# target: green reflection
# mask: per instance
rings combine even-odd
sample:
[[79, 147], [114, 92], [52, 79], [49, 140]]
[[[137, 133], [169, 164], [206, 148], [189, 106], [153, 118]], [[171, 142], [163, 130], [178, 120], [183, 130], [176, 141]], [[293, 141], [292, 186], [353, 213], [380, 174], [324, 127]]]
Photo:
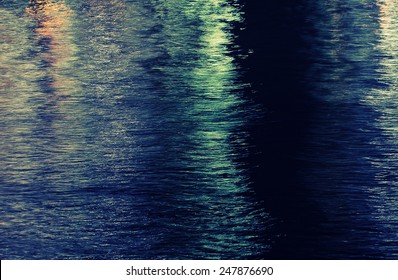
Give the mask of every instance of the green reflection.
[[[169, 96], [175, 96], [182, 101], [176, 111], [182, 124], [187, 123], [187, 127], [179, 132], [179, 140], [190, 144], [184, 146], [184, 150], [175, 151], [183, 160], [187, 174], [197, 179], [186, 186], [186, 195], [181, 196], [187, 207], [198, 207], [198, 214], [203, 222], [187, 226], [188, 229], [193, 228], [198, 239], [196, 246], [199, 251], [207, 251], [206, 258], [225, 256], [240, 249], [242, 258], [255, 254], [257, 250], [267, 250], [253, 241], [263, 232], [262, 224], [264, 217], [261, 213], [253, 213], [255, 203], [241, 194], [250, 192], [245, 171], [235, 160], [245, 153], [244, 135], [238, 135], [246, 121], [240, 109], [244, 104], [237, 94], [240, 88], [237, 78], [238, 73], [231, 53], [234, 43], [231, 31], [233, 22], [241, 20], [239, 10], [226, 1], [154, 1], [162, 31], [165, 36], [164, 45], [170, 57], [169, 66], [161, 68]], [[220, 233], [220, 228], [226, 229]], [[200, 188], [196, 192], [194, 188]]]
[[[216, 176], [213, 181], [217, 186], [212, 187], [227, 189], [231, 192], [239, 192], [240, 185], [235, 183], [240, 179], [240, 171], [233, 162], [233, 157], [229, 155], [234, 152], [230, 142], [231, 135], [238, 127], [242, 120], [233, 116], [241, 102], [233, 91], [237, 87], [235, 82], [236, 70], [228, 49], [232, 44], [232, 38], [229, 32], [231, 21], [240, 19], [235, 12], [223, 1], [210, 1], [205, 4], [199, 3], [195, 11], [202, 22], [200, 29], [202, 31], [198, 41], [200, 47], [198, 48], [199, 58], [190, 72], [189, 83], [197, 97], [192, 105], [190, 114], [195, 117], [196, 127], [195, 131], [191, 136], [196, 145], [197, 149], [190, 154], [194, 159], [204, 163], [203, 173], [210, 177]], [[231, 179], [218, 178], [217, 175], [222, 174]]]

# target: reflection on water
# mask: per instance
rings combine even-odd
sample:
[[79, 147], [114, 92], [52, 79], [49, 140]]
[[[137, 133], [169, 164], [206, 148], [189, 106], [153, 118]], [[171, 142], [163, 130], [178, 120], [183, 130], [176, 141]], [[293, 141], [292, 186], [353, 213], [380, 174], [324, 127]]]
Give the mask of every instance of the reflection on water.
[[0, 102], [1, 114], [1, 134], [0, 139], [2, 148], [0, 150], [2, 162], [1, 166], [2, 180], [7, 180], [15, 182], [20, 181], [29, 181], [29, 178], [23, 178], [22, 174], [17, 180], [13, 174], [23, 172], [34, 164], [29, 156], [32, 152], [31, 145], [25, 141], [24, 135], [31, 133], [33, 129], [32, 119], [36, 116], [34, 108], [30, 105], [31, 99], [40, 99], [42, 96], [39, 91], [39, 86], [34, 82], [44, 76], [44, 73], [37, 66], [38, 60], [29, 56], [30, 48], [33, 46], [29, 40], [29, 34], [27, 29], [29, 24], [26, 20], [20, 19], [11, 12], [1, 9], [1, 41], [0, 45], [1, 51], [1, 73], [0, 88], [1, 98]]
[[393, 96], [397, 72], [393, 51], [397, 45], [392, 25], [397, 19], [395, 5], [387, 1], [380, 1], [377, 5], [360, 1], [319, 1], [312, 4], [316, 16], [310, 20], [318, 34], [313, 39], [314, 51], [312, 55], [314, 63], [308, 78], [312, 86], [312, 95], [319, 101], [319, 108], [311, 124], [311, 139], [307, 144], [303, 157], [310, 167], [308, 171], [310, 176], [305, 176], [313, 197], [318, 201], [319, 207], [324, 214], [324, 220], [321, 229], [325, 230], [323, 241], [333, 244], [329, 254], [337, 258], [343, 256], [365, 258], [396, 257], [397, 233], [397, 190], [395, 189], [397, 180], [396, 155], [397, 145], [395, 132], [396, 118], [395, 102]]
[[53, 89], [58, 97], [63, 94], [67, 94], [74, 89], [76, 82], [62, 73], [67, 68], [71, 68], [70, 63], [73, 58], [75, 46], [71, 43], [72, 35], [70, 30], [73, 17], [73, 13], [63, 1], [53, 2], [55, 1], [39, 1], [31, 0], [29, 6], [26, 10], [26, 13], [31, 16], [36, 25], [34, 30], [36, 37], [34, 38], [41, 49], [38, 54], [42, 64], [46, 66], [48, 86]]
[[395, 96], [397, 77], [398, 1], [299, 1], [295, 3], [253, 2], [222, 0], [151, 0], [147, 1], [101, 0], [13, 0], [0, 3], [0, 165], [0, 254], [1, 258], [66, 259], [177, 259], [202, 258], [221, 259], [273, 258], [396, 258], [398, 242], [397, 143], [397, 102]]
[[[146, 4], [123, 0], [91, 1], [31, 1], [23, 19], [18, 19], [12, 12], [8, 12], [10, 26], [18, 26], [23, 32], [2, 26], [11, 40], [21, 36], [27, 49], [15, 51], [21, 42], [7, 42], [13, 56], [3, 58], [11, 70], [18, 64], [25, 68], [22, 77], [10, 76], [10, 81], [1, 88], [7, 96], [16, 91], [11, 104], [17, 103], [25, 110], [30, 109], [25, 130], [18, 120], [13, 108], [7, 108], [0, 113], [5, 125], [11, 127], [1, 145], [1, 159], [7, 169], [2, 169], [2, 193], [7, 214], [2, 220], [2, 243], [11, 238], [2, 249], [2, 255], [11, 258], [252, 258], [266, 252], [269, 246], [265, 234], [269, 216], [259, 208], [249, 189], [245, 167], [238, 160], [245, 152], [244, 114], [240, 111], [244, 104], [238, 95], [237, 70], [230, 52], [233, 42], [230, 23], [240, 20], [239, 12], [225, 1], [151, 1]], [[17, 101], [19, 83], [25, 87], [25, 104]], [[17, 149], [18, 140], [25, 145], [23, 150]], [[14, 160], [16, 154], [26, 162]], [[40, 98], [32, 99], [35, 92]]]
[[372, 160], [372, 164], [377, 168], [376, 178], [379, 184], [378, 188], [373, 189], [373, 199], [381, 199], [384, 203], [379, 203], [376, 209], [375, 218], [379, 224], [384, 226], [385, 237], [381, 243], [384, 248], [392, 245], [397, 246], [398, 204], [397, 196], [398, 194], [398, 161], [397, 153], [398, 149], [397, 110], [398, 103], [396, 97], [397, 93], [398, 71], [398, 58], [397, 54], [398, 48], [398, 35], [397, 31], [398, 25], [398, 1], [378, 1], [380, 12], [379, 22], [380, 26], [380, 38], [378, 47], [382, 55], [380, 62], [380, 71], [383, 75], [379, 80], [386, 86], [382, 89], [374, 90], [368, 101], [371, 106], [374, 106], [379, 114], [377, 121], [377, 126], [382, 132], [382, 137], [378, 137], [373, 143], [378, 147], [380, 155]]

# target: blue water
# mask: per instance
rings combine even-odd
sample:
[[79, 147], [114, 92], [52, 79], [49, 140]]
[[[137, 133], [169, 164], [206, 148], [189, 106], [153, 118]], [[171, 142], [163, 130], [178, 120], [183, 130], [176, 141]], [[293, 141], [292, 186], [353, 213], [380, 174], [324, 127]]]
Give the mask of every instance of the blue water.
[[2, 259], [367, 259], [398, 259], [398, 102], [395, 97], [398, 78], [398, 1], [321, 1], [303, 0], [280, 3], [224, 0], [108, 0], [26, 0], [0, 1], [0, 255]]

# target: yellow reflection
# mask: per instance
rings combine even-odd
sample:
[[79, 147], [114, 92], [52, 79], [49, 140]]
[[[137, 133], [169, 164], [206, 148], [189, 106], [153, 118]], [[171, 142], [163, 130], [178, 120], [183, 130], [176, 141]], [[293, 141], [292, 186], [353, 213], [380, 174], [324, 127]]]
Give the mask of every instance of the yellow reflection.
[[45, 73], [45, 85], [53, 94], [46, 94], [47, 99], [44, 103], [49, 104], [41, 114], [47, 115], [50, 121], [47, 125], [47, 137], [54, 138], [46, 148], [46, 144], [38, 141], [36, 149], [48, 149], [48, 156], [44, 158], [42, 164], [51, 166], [55, 163], [62, 162], [66, 160], [65, 156], [79, 149], [78, 144], [64, 136], [77, 123], [73, 123], [79, 116], [72, 116], [71, 111], [77, 109], [75, 106], [71, 107], [74, 103], [68, 102], [79, 89], [79, 85], [77, 80], [73, 78], [71, 74], [74, 69], [75, 54], [77, 49], [73, 42], [72, 24], [74, 17], [74, 13], [63, 0], [30, 0], [25, 12], [31, 20], [36, 23], [35, 34], [35, 41], [38, 47], [38, 57], [41, 61], [41, 68]]
[[[376, 218], [384, 223], [396, 219], [396, 213], [390, 209], [397, 209], [397, 200], [392, 198], [397, 197], [396, 187], [398, 186], [397, 178], [398, 162], [397, 150], [398, 144], [398, 127], [397, 123], [398, 107], [397, 96], [398, 84], [398, 0], [378, 0], [377, 4], [379, 8], [379, 41], [377, 47], [380, 53], [379, 68], [380, 77], [379, 81], [383, 86], [372, 91], [368, 99], [369, 104], [379, 113], [376, 122], [377, 127], [380, 131], [380, 136], [371, 142], [378, 150], [382, 156], [371, 158], [372, 165], [376, 167], [378, 171], [375, 177], [380, 186], [372, 189], [371, 188], [372, 197], [377, 199], [377, 205], [375, 211]], [[386, 234], [389, 230], [389, 223], [386, 224]]]
[[[380, 62], [381, 67], [379, 71], [381, 76], [380, 80], [384, 85], [383, 89], [375, 90], [369, 101], [381, 112], [380, 117], [380, 127], [384, 130], [390, 141], [393, 145], [397, 145], [398, 130], [395, 118], [398, 113], [396, 99], [398, 87], [398, 19], [398, 0], [378, 0], [377, 2], [380, 10], [379, 14], [380, 38], [378, 48], [381, 54]], [[395, 153], [387, 155], [392, 160], [396, 157]]]
[[72, 34], [70, 30], [71, 28], [73, 13], [69, 7], [63, 1], [45, 0], [30, 0], [29, 6], [26, 10], [26, 13], [32, 17], [37, 23], [37, 28], [35, 29], [38, 41], [46, 41], [48, 51], [41, 53], [41, 57], [45, 63], [49, 64], [49, 69], [46, 74], [51, 77], [51, 87], [56, 91], [57, 96], [70, 94], [70, 92], [74, 90], [76, 85], [76, 81], [68, 77], [62, 73], [65, 68], [69, 67], [74, 55], [76, 48], [72, 41]]
[[384, 54], [382, 60], [381, 58], [380, 64], [383, 66], [382, 71], [383, 76], [381, 81], [387, 82], [389, 86], [389, 90], [385, 91], [384, 90], [384, 94], [395, 94], [397, 89], [398, 75], [398, 34], [397, 30], [398, 26], [398, 0], [386, 0], [382, 1], [377, 1], [380, 11], [379, 17], [380, 31], [381, 37], [379, 47], [380, 51]]
[[[54, 211], [31, 204], [30, 199], [24, 200], [25, 192], [33, 196], [37, 194], [39, 203], [57, 205], [58, 201], [54, 201], [42, 194], [48, 191], [46, 187], [51, 186], [55, 193], [60, 186], [67, 185], [72, 186], [73, 177], [77, 177], [75, 169], [69, 168], [69, 174], [66, 169], [72, 165], [70, 153], [77, 150], [79, 143], [71, 135], [78, 134], [75, 123], [69, 120], [78, 114], [71, 114], [71, 108], [60, 102], [59, 96], [70, 96], [76, 89], [76, 82], [65, 73], [72, 68], [71, 62], [74, 58], [75, 47], [72, 43], [71, 24], [72, 13], [63, 1], [30, 1], [24, 17], [18, 17], [12, 12], [0, 8], [0, 161], [0, 182], [5, 184], [3, 191], [21, 195], [4, 202], [9, 208], [0, 224], [12, 228], [34, 228], [40, 226], [41, 217], [55, 216], [54, 221], [65, 220], [72, 217], [70, 213], [61, 214], [57, 206]], [[43, 86], [40, 82], [48, 80], [53, 95], [43, 91]], [[44, 230], [40, 232], [40, 237], [52, 236]], [[36, 26], [33, 37], [31, 26], [33, 21]]]
[[[72, 42], [71, 23], [72, 12], [63, 1], [30, 1], [29, 6], [25, 11], [25, 17], [18, 17], [11, 12], [0, 10], [0, 68], [1, 72], [0, 87], [0, 118], [1, 122], [0, 151], [1, 173], [4, 181], [24, 184], [28, 184], [38, 180], [45, 180], [44, 176], [39, 176], [37, 172], [42, 168], [55, 168], [53, 163], [67, 162], [66, 155], [77, 148], [77, 144], [66, 136], [75, 124], [70, 121], [75, 115], [70, 113], [72, 102], [62, 102], [77, 90], [76, 81], [67, 74], [71, 71], [75, 48]], [[32, 21], [36, 26], [33, 37], [31, 27]], [[59, 172], [55, 173], [51, 176], [60, 176]], [[43, 86], [47, 86], [47, 91], [43, 91]]]
[[380, 11], [380, 15], [379, 21], [381, 29], [385, 31], [390, 30], [393, 25], [396, 24], [397, 11], [396, 9], [397, 1], [393, 0], [378, 0], [377, 2], [379, 6]]

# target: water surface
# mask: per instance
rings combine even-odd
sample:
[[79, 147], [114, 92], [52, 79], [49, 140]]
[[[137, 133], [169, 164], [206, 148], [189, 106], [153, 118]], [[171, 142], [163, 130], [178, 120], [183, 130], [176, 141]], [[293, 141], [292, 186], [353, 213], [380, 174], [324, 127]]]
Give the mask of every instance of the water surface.
[[269, 258], [292, 259], [393, 259], [398, 257], [397, 125], [398, 115], [396, 97], [398, 35], [394, 34], [398, 24], [396, 1], [318, 1], [306, 0], [278, 3], [218, 0], [176, 0], [126, 1], [77, 0], [31, 1], [14, 0], [0, 3], [0, 163], [0, 256], [5, 259], [250, 259]]

